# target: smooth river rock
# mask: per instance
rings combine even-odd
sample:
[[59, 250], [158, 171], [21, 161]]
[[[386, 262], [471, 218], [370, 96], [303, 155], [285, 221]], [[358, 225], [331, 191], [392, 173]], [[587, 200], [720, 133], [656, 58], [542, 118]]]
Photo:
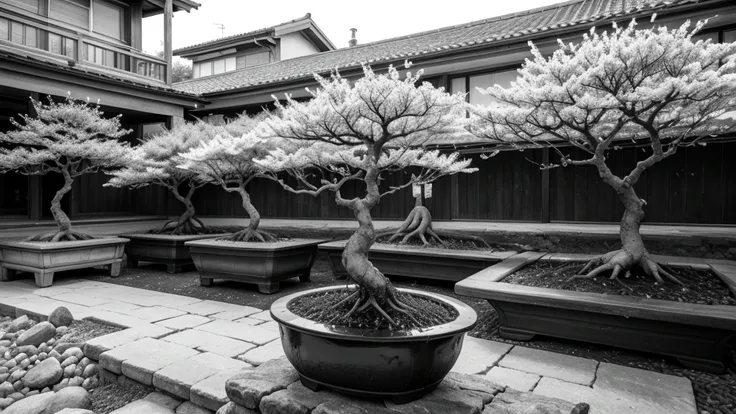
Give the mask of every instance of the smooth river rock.
[[22, 380], [25, 386], [31, 389], [40, 389], [54, 385], [62, 378], [63, 370], [58, 360], [54, 358], [48, 358], [38, 364], [25, 374]]
[[57, 308], [50, 314], [48, 318], [48, 322], [52, 324], [56, 327], [66, 326], [70, 326], [74, 319], [71, 312], [65, 307], [62, 306]]
[[16, 346], [32, 345], [36, 346], [53, 338], [56, 333], [56, 328], [51, 323], [45, 322], [41, 322], [22, 333], [16, 340]]

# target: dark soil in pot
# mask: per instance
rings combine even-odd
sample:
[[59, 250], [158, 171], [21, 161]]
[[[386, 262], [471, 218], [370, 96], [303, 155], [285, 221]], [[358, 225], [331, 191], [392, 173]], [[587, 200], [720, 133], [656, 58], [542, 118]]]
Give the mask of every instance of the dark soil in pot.
[[[206, 235], [209, 234], [221, 234], [232, 233], [237, 232], [245, 228], [242, 226], [207, 226], [203, 228], [196, 231], [186, 232], [182, 232], [175, 235], [184, 236]], [[161, 229], [152, 229], [148, 231], [140, 234], [148, 234], [169, 235], [173, 235], [172, 233], [173, 229], [168, 229], [162, 232]]]
[[583, 267], [585, 263], [567, 263], [539, 262], [523, 268], [503, 280], [503, 282], [533, 287], [537, 287], [613, 295], [632, 296], [699, 304], [736, 306], [736, 299], [726, 284], [715, 274], [709, 270], [698, 270], [671, 267], [666, 269], [685, 284], [687, 288], [674, 283], [656, 284], [653, 278], [647, 275], [641, 270], [633, 271], [630, 278], [620, 277], [623, 285], [609, 279], [610, 272], [600, 274], [597, 278], [587, 279], [576, 279], [568, 282], [569, 278], [577, 274]]
[[417, 248], [439, 248], [451, 250], [491, 251], [492, 252], [497, 251], [518, 250], [516, 251], [531, 250], [531, 247], [521, 245], [514, 243], [491, 243], [487, 246], [474, 240], [449, 237], [445, 237], [441, 236], [445, 244], [441, 244], [431, 237], [427, 239], [429, 244], [425, 245], [417, 238], [412, 238], [406, 243], [401, 244], [401, 238], [395, 240], [391, 242], [387, 241], [391, 238], [392, 234], [386, 234], [377, 237], [376, 243], [385, 245], [396, 246], [409, 246]]
[[[387, 314], [396, 322], [397, 326], [389, 326], [385, 319], [374, 308], [369, 308], [361, 312], [355, 312], [346, 319], [345, 317], [351, 310], [355, 303], [356, 299], [345, 300], [357, 290], [347, 288], [315, 293], [301, 296], [288, 303], [288, 310], [303, 318], [326, 324], [359, 328], [388, 329], [400, 329], [405, 330], [426, 328], [450, 322], [456, 319], [458, 315], [457, 309], [427, 297], [399, 292], [397, 292], [398, 297], [406, 304], [416, 310], [409, 315], [399, 312], [392, 308], [385, 307]], [[427, 318], [428, 315], [432, 315], [437, 318]]]

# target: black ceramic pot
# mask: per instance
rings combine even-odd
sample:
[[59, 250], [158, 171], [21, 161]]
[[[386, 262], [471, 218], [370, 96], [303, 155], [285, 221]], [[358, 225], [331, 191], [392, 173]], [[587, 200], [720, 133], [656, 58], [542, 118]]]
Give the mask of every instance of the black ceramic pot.
[[322, 291], [346, 288], [343, 286], [334, 286], [299, 292], [276, 300], [271, 307], [271, 316], [279, 323], [282, 343], [286, 356], [299, 373], [303, 385], [314, 390], [322, 386], [338, 392], [364, 397], [390, 398], [396, 403], [404, 403], [418, 398], [435, 388], [453, 367], [460, 353], [465, 333], [475, 326], [477, 319], [475, 311], [462, 302], [442, 295], [410, 289], [398, 288], [403, 292], [432, 298], [455, 308], [459, 315], [454, 321], [441, 325], [420, 330], [402, 331], [377, 330], [328, 325], [304, 319], [289, 311], [287, 307], [289, 302], [300, 296]]

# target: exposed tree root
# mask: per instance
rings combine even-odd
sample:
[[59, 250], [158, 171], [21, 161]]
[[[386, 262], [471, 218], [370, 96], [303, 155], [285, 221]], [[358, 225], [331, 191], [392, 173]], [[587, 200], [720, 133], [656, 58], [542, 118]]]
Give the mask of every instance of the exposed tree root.
[[47, 242], [74, 241], [89, 240], [94, 239], [94, 237], [90, 235], [69, 230], [57, 230], [57, 231], [45, 234], [38, 235], [27, 238], [26, 241]]
[[162, 227], [157, 233], [163, 234], [182, 235], [194, 235], [206, 233], [207, 228], [199, 219], [192, 217], [182, 220], [173, 220], [166, 223]]
[[247, 242], [251, 241], [256, 242], [274, 242], [280, 240], [276, 235], [266, 232], [251, 229], [250, 227], [235, 233], [231, 236], [223, 238], [223, 240], [242, 242]]
[[685, 286], [685, 284], [652, 260], [648, 252], [643, 249], [637, 249], [633, 251], [642, 251], [638, 254], [632, 253], [625, 248], [620, 250], [614, 251], [595, 258], [588, 262], [581, 270], [579, 274], [568, 279], [568, 282], [578, 279], [582, 279], [593, 278], [606, 271], [611, 271], [610, 279], [615, 281], [620, 284], [629, 289], [631, 289], [621, 282], [617, 277], [623, 272], [628, 273], [634, 266], [638, 265], [648, 275], [653, 277], [657, 283], [664, 283], [662, 276], [675, 283]]
[[417, 206], [413, 208], [408, 216], [397, 231], [389, 238], [388, 242], [393, 242], [402, 237], [400, 244], [405, 244], [413, 237], [419, 238], [425, 246], [430, 244], [427, 239], [428, 236], [442, 245], [447, 244], [432, 230], [431, 215], [428, 209], [423, 206]]

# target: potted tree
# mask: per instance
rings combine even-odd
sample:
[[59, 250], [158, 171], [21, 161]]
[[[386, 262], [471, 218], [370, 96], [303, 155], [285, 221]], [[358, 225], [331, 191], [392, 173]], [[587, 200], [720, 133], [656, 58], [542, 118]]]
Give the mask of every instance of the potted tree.
[[183, 266], [192, 264], [192, 260], [185, 242], [193, 240], [212, 238], [228, 232], [226, 229], [206, 226], [195, 215], [195, 210], [192, 198], [196, 191], [206, 184], [197, 173], [177, 167], [185, 161], [179, 154], [200, 145], [203, 139], [214, 135], [210, 132], [215, 126], [200, 121], [193, 123], [183, 123], [169, 130], [146, 139], [139, 145], [133, 149], [124, 168], [112, 172], [113, 177], [104, 186], [139, 188], [150, 185], [158, 185], [168, 190], [184, 207], [183, 213], [175, 220], [168, 221], [159, 229], [153, 229], [146, 233], [125, 235], [131, 242], [126, 246], [127, 266], [137, 268], [139, 260], [166, 264], [168, 273], [180, 272]]
[[[415, 399], [437, 386], [453, 366], [461, 350], [464, 333], [475, 325], [476, 316], [472, 308], [454, 299], [421, 291], [397, 288], [370, 262], [368, 255], [376, 236], [370, 212], [382, 197], [418, 182], [430, 182], [441, 176], [472, 171], [467, 160], [460, 160], [457, 153], [444, 155], [421, 146], [437, 134], [453, 133], [461, 115], [463, 97], [450, 95], [428, 83], [417, 85], [421, 72], [401, 79], [398, 69], [390, 66], [387, 74], [377, 74], [365, 66], [364, 76], [353, 83], [335, 73], [329, 80], [315, 75], [320, 87], [309, 102], [300, 103], [289, 99], [286, 106], [277, 104], [280, 115], [267, 118], [262, 134], [287, 139], [259, 164], [292, 174], [301, 185], [297, 189], [280, 180], [287, 191], [316, 196], [326, 191], [334, 192], [336, 204], [353, 210], [359, 226], [345, 245], [342, 261], [354, 285], [314, 289], [286, 296], [272, 303], [271, 314], [281, 327], [283, 346], [287, 357], [299, 373], [303, 384], [313, 389], [321, 386], [358, 395], [387, 397], [399, 402]], [[380, 188], [382, 174], [415, 166], [421, 171], [394, 188]], [[362, 182], [365, 192], [352, 198], [343, 197], [341, 190], [345, 184], [353, 181]]]
[[105, 265], [110, 267], [110, 274], [115, 277], [119, 275], [124, 246], [128, 239], [114, 237], [98, 238], [72, 230], [71, 220], [61, 207], [61, 199], [71, 191], [75, 179], [85, 174], [119, 166], [128, 156], [130, 146], [117, 140], [131, 132], [121, 128], [119, 117], [105, 118], [97, 105], [75, 100], [69, 95], [64, 102], [55, 102], [49, 96], [47, 104], [31, 99], [36, 116], [22, 115], [22, 122], [10, 120], [17, 129], [7, 133], [0, 133], [0, 142], [8, 144], [9, 148], [0, 148], [0, 170], [15, 170], [27, 175], [44, 175], [48, 173], [57, 173], [63, 175], [64, 183], [52, 199], [50, 210], [57, 226], [57, 231], [32, 236], [21, 242], [0, 242], [0, 280], [9, 281], [16, 271], [33, 272], [38, 287], [49, 287], [53, 282], [54, 272]]
[[269, 294], [278, 291], [280, 281], [299, 276], [301, 282], [309, 281], [311, 268], [317, 253], [317, 245], [324, 240], [304, 239], [289, 240], [258, 229], [261, 216], [251, 201], [247, 188], [251, 180], [268, 177], [269, 166], [255, 163], [253, 159], [265, 157], [269, 151], [274, 149], [273, 140], [261, 139], [249, 134], [260, 120], [244, 115], [222, 127], [206, 129], [215, 136], [202, 141], [201, 145], [179, 155], [187, 162], [178, 167], [196, 174], [197, 180], [221, 186], [225, 191], [239, 193], [242, 205], [249, 217], [248, 226], [234, 234], [221, 238], [186, 242], [199, 273], [202, 286], [210, 286], [214, 279], [226, 279], [258, 284], [259, 291]]
[[[484, 91], [498, 103], [487, 107], [471, 106], [468, 130], [477, 136], [519, 147], [549, 145], [559, 159], [541, 167], [548, 169], [572, 166], [595, 169], [602, 180], [614, 190], [625, 208], [620, 228], [621, 248], [593, 258], [586, 265], [567, 269], [569, 274], [561, 274], [564, 287], [580, 286], [597, 277], [614, 281], [609, 286], [623, 287], [625, 295], [579, 292], [504, 283], [506, 273], [487, 281], [478, 275], [455, 286], [458, 293], [488, 299], [498, 312], [501, 322], [501, 335], [518, 340], [528, 340], [538, 333], [673, 355], [689, 366], [714, 371], [722, 371], [726, 344], [736, 331], [736, 312], [730, 307], [636, 297], [626, 280], [639, 275], [657, 284], [684, 284], [647, 251], [639, 229], [648, 203], [637, 195], [637, 184], [645, 172], [678, 151], [680, 147], [701, 143], [704, 138], [732, 131], [736, 122], [732, 117], [736, 92], [736, 44], [713, 44], [709, 41], [693, 41], [692, 36], [706, 24], [700, 21], [691, 32], [688, 23], [671, 30], [664, 28], [637, 30], [633, 21], [627, 28], [616, 27], [609, 33], [586, 35], [580, 44], [564, 44], [547, 59], [532, 45], [533, 59], [527, 60], [519, 71], [519, 79], [508, 88], [493, 87]], [[619, 146], [632, 142], [645, 153], [630, 171], [620, 174], [610, 169], [608, 161]], [[575, 148], [580, 156], [571, 155], [570, 148]]]

